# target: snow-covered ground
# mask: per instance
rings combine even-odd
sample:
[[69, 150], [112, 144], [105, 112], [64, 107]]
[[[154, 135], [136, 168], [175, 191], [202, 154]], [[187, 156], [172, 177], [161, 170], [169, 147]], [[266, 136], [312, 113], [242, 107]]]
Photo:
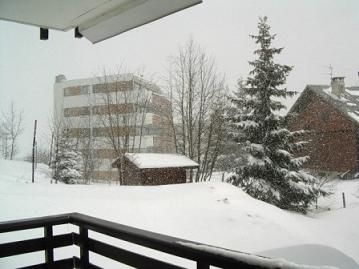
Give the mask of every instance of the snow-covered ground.
[[[218, 181], [205, 183], [157, 186], [136, 187], [112, 185], [77, 185], [51, 184], [49, 169], [44, 165], [38, 165], [34, 184], [31, 183], [31, 163], [0, 160], [0, 221], [71, 212], [78, 212], [140, 228], [207, 244], [245, 252], [258, 253], [278, 257], [278, 252], [268, 250], [297, 245], [305, 245], [301, 249], [311, 249], [310, 245], [317, 244], [334, 248], [359, 262], [359, 180], [331, 182], [331, 187], [335, 194], [319, 201], [319, 209], [311, 212], [306, 216], [282, 210], [252, 198], [234, 186]], [[9, 233], [0, 235], [0, 243], [41, 234], [41, 233], [29, 232]], [[9, 268], [20, 265], [18, 257], [0, 259], [0, 268]], [[342, 191], [346, 194], [347, 209], [342, 207]], [[27, 262], [39, 262], [39, 254], [31, 258], [27, 258]], [[346, 268], [359, 268], [353, 260]]]

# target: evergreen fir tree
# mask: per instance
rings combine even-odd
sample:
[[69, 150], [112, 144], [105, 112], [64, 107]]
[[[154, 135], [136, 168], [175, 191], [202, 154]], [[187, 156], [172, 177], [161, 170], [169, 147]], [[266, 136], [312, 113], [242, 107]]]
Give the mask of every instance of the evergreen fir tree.
[[67, 184], [74, 184], [79, 181], [82, 177], [81, 166], [81, 153], [75, 149], [75, 147], [71, 144], [71, 140], [69, 139], [68, 132], [64, 131], [57, 144], [56, 154], [52, 167], [54, 170], [54, 179], [61, 181]]
[[258, 58], [249, 63], [253, 68], [246, 82], [235, 96], [232, 101], [237, 108], [238, 113], [229, 119], [234, 130], [234, 140], [244, 146], [247, 158], [246, 165], [235, 168], [235, 175], [229, 180], [235, 185], [242, 187], [249, 195], [282, 208], [305, 213], [310, 205], [320, 193], [325, 194], [316, 187], [314, 177], [300, 169], [307, 160], [308, 156], [299, 157], [295, 154], [305, 145], [305, 141], [299, 141], [299, 137], [303, 135], [304, 131], [291, 132], [284, 127], [284, 118], [277, 113], [286, 107], [278, 100], [296, 94], [283, 86], [292, 67], [275, 63], [274, 56], [281, 53], [282, 48], [272, 48], [272, 42], [276, 36], [270, 34], [270, 27], [267, 22], [267, 17], [261, 18], [258, 25], [259, 34], [251, 36], [260, 47], [254, 52]]
[[[246, 161], [246, 154], [243, 146], [240, 142], [244, 135], [245, 134], [236, 127], [231, 124], [225, 124], [225, 143], [223, 146], [222, 154], [218, 158], [216, 164], [216, 168], [221, 171], [231, 172], [234, 168], [239, 167], [245, 165]], [[243, 92], [244, 85], [244, 81], [241, 77], [237, 82], [237, 91], [233, 93], [233, 96], [226, 97], [231, 101], [232, 101], [230, 105], [226, 107], [224, 118], [226, 120], [233, 121], [235, 118], [238, 122], [238, 117], [244, 113], [244, 90]]]

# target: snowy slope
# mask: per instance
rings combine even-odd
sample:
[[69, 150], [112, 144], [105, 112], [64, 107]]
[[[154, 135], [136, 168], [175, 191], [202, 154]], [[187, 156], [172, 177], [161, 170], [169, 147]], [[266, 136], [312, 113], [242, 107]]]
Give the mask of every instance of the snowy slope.
[[[31, 182], [32, 178], [32, 164], [29, 162], [4, 160], [0, 159], [0, 182], [3, 183], [7, 182], [12, 184], [18, 182], [27, 183]], [[36, 169], [36, 183], [50, 183], [51, 179], [51, 172], [47, 165], [41, 164], [37, 164]]]
[[[46, 166], [38, 166], [34, 184], [31, 183], [31, 163], [0, 160], [0, 221], [56, 214], [75, 211], [136, 227], [203, 243], [246, 252], [261, 252], [271, 249], [302, 244], [318, 244], [334, 247], [359, 262], [359, 200], [358, 181], [345, 182], [333, 187], [341, 189], [339, 195], [334, 195], [330, 198], [320, 201], [326, 207], [330, 206], [332, 210], [327, 210], [305, 216], [285, 211], [250, 197], [239, 189], [229, 184], [217, 182], [145, 187], [137, 187], [110, 185], [78, 185], [50, 184], [49, 172]], [[340, 208], [340, 197], [343, 187], [348, 193], [347, 209]], [[0, 243], [18, 237], [10, 234], [0, 235]]]

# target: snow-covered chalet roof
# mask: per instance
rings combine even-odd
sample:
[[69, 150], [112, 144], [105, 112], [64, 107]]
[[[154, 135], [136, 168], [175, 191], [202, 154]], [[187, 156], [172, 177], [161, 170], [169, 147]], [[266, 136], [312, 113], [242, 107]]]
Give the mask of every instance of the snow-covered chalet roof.
[[[183, 155], [177, 154], [150, 153], [149, 153], [126, 153], [125, 156], [128, 160], [135, 164], [138, 168], [142, 169], [149, 168], [196, 168], [200, 165], [187, 157]], [[113, 162], [114, 165], [118, 159]]]
[[318, 96], [324, 100], [342, 113], [346, 117], [353, 122], [359, 125], [359, 86], [345, 87], [344, 93], [339, 97], [332, 93], [331, 86], [327, 85], [307, 85], [305, 89], [300, 96], [296, 102], [290, 110], [289, 113], [295, 113], [301, 110], [309, 95], [312, 93]]

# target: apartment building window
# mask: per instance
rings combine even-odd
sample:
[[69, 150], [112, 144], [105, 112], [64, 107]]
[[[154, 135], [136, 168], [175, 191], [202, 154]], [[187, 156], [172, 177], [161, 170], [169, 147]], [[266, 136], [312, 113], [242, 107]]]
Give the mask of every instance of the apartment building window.
[[85, 86], [68, 87], [64, 89], [64, 96], [70, 96], [83, 95], [87, 95], [89, 93], [89, 89], [90, 89], [89, 85], [83, 85]]
[[90, 107], [81, 107], [80, 109], [80, 113], [78, 113], [82, 116], [85, 115], [89, 115], [90, 113]]
[[72, 117], [85, 116], [90, 114], [90, 108], [88, 107], [78, 107], [74, 108], [65, 108], [64, 111], [64, 116], [67, 117]]
[[78, 95], [79, 93], [79, 88], [77, 87], [67, 87], [69, 88], [65, 88], [64, 91], [64, 96], [69, 96]]
[[84, 85], [86, 86], [81, 86], [80, 93], [81, 95], [85, 95], [89, 94], [90, 87], [88, 86], [90, 85]]
[[116, 81], [116, 82], [97, 84], [93, 85], [93, 93], [104, 93], [122, 91], [127, 91], [132, 90], [131, 83], [131, 81]]

